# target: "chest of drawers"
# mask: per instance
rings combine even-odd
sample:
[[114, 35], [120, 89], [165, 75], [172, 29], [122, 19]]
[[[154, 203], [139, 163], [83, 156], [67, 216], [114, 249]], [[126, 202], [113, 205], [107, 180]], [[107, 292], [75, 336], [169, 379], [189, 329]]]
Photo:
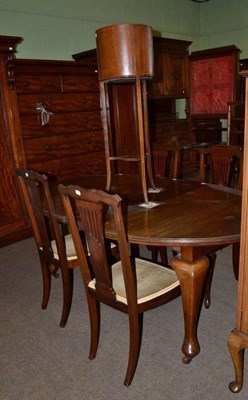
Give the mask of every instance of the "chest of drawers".
[[69, 178], [74, 175], [104, 173], [105, 168], [104, 145], [100, 110], [98, 76], [94, 63], [83, 63], [52, 61], [16, 60], [15, 67], [15, 87], [20, 118], [20, 133], [24, 152], [26, 167], [54, 175], [59, 179]]

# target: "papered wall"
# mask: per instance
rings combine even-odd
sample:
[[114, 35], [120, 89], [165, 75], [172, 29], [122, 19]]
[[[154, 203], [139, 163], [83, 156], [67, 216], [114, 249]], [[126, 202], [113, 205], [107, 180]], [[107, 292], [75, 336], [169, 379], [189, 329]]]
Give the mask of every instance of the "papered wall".
[[204, 49], [235, 44], [241, 51], [240, 58], [248, 58], [248, 0], [211, 0], [200, 5], [200, 34], [199, 43], [200, 49]]
[[98, 28], [115, 23], [142, 23], [150, 25], [157, 33], [165, 37], [189, 40], [194, 42], [192, 49], [198, 49], [198, 45], [200, 14], [200, 5], [189, 0], [0, 0], [0, 35], [21, 36], [24, 40], [22, 44], [18, 46], [18, 57], [23, 58], [62, 59], [70, 59], [72, 54], [95, 47], [95, 32]]
[[60, 59], [71, 59], [72, 54], [95, 47], [95, 30], [104, 26], [117, 23], [142, 23], [150, 25], [157, 34], [166, 37], [193, 41], [190, 51], [235, 44], [242, 50], [241, 58], [248, 58], [248, 0], [211, 0], [201, 4], [188, 0], [0, 0], [0, 35], [20, 36], [24, 39], [22, 44], [18, 46], [18, 57], [23, 58]]

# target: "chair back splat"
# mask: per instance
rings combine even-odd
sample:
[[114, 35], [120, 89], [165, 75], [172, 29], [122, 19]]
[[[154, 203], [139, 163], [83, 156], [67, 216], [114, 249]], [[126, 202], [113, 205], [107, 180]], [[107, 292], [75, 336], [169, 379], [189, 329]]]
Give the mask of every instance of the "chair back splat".
[[[206, 182], [209, 180], [215, 184], [221, 184], [225, 186], [236, 187], [241, 190], [242, 174], [243, 154], [243, 150], [237, 146], [217, 145], [215, 146], [211, 146], [201, 149], [200, 150], [200, 178], [201, 182]], [[239, 175], [238, 182], [235, 182], [235, 169], [240, 170]], [[207, 169], [208, 165], [210, 168], [210, 179], [207, 179]]]
[[17, 169], [16, 172], [19, 182], [24, 202], [31, 224], [40, 260], [43, 279], [43, 292], [42, 309], [46, 309], [49, 300], [51, 287], [51, 275], [58, 276], [57, 272], [60, 268], [62, 278], [63, 288], [63, 306], [60, 323], [61, 328], [65, 326], [69, 315], [72, 301], [73, 283], [73, 273], [72, 268], [78, 266], [78, 262], [71, 235], [63, 235], [61, 227], [57, 220], [53, 202], [49, 188], [48, 179], [45, 174], [40, 174], [35, 171], [24, 169]]
[[[104, 303], [120, 311], [127, 313], [129, 317], [130, 337], [129, 359], [124, 384], [128, 386], [132, 381], [137, 366], [142, 333], [143, 312], [152, 309], [168, 302], [180, 295], [180, 286], [176, 275], [173, 270], [145, 260], [130, 257], [122, 211], [122, 200], [117, 194], [111, 195], [101, 190], [91, 189], [85, 189], [78, 186], [67, 186], [59, 185], [59, 189], [63, 202], [79, 262], [87, 298], [91, 327], [91, 342], [89, 356], [90, 360], [96, 356], [100, 330], [100, 302]], [[108, 226], [108, 230], [113, 231], [113, 237], [118, 243], [120, 260], [111, 265], [108, 260], [105, 233], [105, 226]], [[81, 230], [85, 235], [91, 256], [89, 264], [84, 252], [80, 235]]]

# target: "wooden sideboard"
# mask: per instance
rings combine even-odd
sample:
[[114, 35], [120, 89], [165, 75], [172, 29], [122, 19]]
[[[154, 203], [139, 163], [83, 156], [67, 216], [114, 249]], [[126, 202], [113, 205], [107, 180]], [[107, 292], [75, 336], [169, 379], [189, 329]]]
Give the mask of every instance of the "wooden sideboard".
[[0, 183], [1, 190], [0, 199], [1, 204], [0, 227], [0, 246], [19, 240], [31, 235], [29, 223], [22, 206], [15, 174], [15, 167], [25, 167], [52, 175], [58, 179], [68, 178], [72, 176], [86, 174], [101, 174], [106, 173], [104, 145], [100, 109], [98, 77], [95, 62], [55, 61], [15, 59], [16, 45], [21, 42], [21, 38], [15, 37], [0, 36], [0, 77], [1, 81], [0, 114], [1, 166], [2, 173]]

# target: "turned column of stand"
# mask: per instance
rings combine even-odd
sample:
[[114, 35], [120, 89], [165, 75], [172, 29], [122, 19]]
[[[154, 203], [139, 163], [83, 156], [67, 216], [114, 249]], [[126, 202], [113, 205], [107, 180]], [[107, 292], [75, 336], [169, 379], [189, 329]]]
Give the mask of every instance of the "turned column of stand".
[[[153, 45], [152, 31], [149, 26], [140, 24], [122, 24], [104, 27], [96, 31], [98, 70], [100, 85], [100, 92], [102, 119], [103, 124], [105, 145], [107, 178], [106, 190], [110, 190], [116, 162], [120, 161], [125, 162], [138, 162], [144, 200], [144, 206], [148, 207], [152, 206], [148, 199], [148, 191], [147, 184], [149, 183], [151, 191], [156, 190], [153, 177], [150, 146], [147, 103], [146, 84], [147, 79], [152, 79], [154, 68]], [[137, 147], [137, 156], [131, 156], [122, 152], [120, 148], [118, 153], [115, 145], [116, 141], [113, 136], [112, 125], [111, 121], [113, 116], [111, 115], [109, 93], [109, 84], [133, 82], [135, 87], [135, 100], [134, 104], [135, 110], [137, 130], [136, 137], [134, 137], [132, 145]], [[117, 118], [121, 118], [120, 114]]]
[[241, 390], [243, 385], [244, 361], [244, 350], [248, 348], [248, 70], [246, 71], [242, 71], [241, 75], [246, 79], [245, 113], [244, 153], [243, 176], [242, 205], [242, 213], [241, 217], [242, 221], [241, 227], [240, 256], [239, 271], [238, 294], [236, 317], [236, 326], [229, 336], [228, 341], [228, 345], [233, 361], [235, 372], [235, 380], [229, 384], [229, 387], [232, 392], [237, 393]]

